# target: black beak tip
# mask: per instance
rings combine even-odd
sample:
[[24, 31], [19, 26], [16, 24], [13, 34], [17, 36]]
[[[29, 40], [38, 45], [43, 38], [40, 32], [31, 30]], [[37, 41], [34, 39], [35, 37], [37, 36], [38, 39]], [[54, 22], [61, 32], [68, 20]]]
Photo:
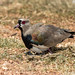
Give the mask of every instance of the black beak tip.
[[12, 28], [16, 29], [16, 25], [15, 27]]
[[16, 29], [16, 27], [12, 27], [15, 29]]
[[14, 29], [18, 28], [19, 26], [20, 25], [16, 25], [15, 27], [14, 25]]

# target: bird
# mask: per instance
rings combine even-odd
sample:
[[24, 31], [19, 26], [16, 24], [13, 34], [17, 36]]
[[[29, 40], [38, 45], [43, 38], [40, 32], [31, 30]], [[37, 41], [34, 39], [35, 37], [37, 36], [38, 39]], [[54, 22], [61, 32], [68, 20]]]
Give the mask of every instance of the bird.
[[14, 25], [14, 29], [19, 28], [21, 32], [21, 36], [25, 46], [30, 50], [28, 51], [31, 51], [37, 53], [41, 53], [48, 50], [49, 50], [51, 54], [52, 52], [50, 48], [55, 46], [59, 43], [63, 42], [66, 38], [73, 38], [75, 34], [75, 32], [70, 31], [72, 30], [64, 29], [60, 28], [53, 25], [43, 25], [43, 23], [39, 23], [32, 25], [31, 24], [29, 19], [18, 19], [18, 23], [15, 27]]

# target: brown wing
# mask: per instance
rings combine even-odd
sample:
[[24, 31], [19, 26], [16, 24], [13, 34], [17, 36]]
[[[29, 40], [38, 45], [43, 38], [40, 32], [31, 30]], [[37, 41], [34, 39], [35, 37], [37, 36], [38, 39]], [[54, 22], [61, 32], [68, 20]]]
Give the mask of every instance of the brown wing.
[[50, 46], [48, 47], [53, 46], [54, 46], [59, 43], [62, 42], [62, 41], [70, 36], [70, 33], [67, 33], [63, 30], [65, 29], [61, 29], [51, 25], [42, 25], [42, 26], [36, 29], [35, 32], [32, 33], [32, 39], [37, 42], [42, 43], [46, 46]]

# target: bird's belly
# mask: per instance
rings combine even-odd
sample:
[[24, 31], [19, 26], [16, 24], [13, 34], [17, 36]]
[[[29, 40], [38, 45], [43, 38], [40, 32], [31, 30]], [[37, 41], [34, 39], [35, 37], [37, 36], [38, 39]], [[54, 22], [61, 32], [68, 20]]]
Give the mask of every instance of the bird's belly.
[[48, 50], [48, 47], [41, 45], [37, 45], [39, 46], [34, 45], [30, 50], [37, 53], [40, 53], [45, 51]]

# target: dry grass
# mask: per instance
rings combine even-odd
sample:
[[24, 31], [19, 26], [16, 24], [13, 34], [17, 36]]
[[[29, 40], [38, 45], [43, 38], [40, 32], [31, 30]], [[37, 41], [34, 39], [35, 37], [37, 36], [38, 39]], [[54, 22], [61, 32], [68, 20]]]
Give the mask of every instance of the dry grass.
[[[70, 29], [73, 31], [75, 31], [75, 5], [72, 1], [74, 0], [52, 0], [33, 0], [4, 0], [0, 1], [0, 75], [34, 75], [74, 75], [75, 73], [75, 53], [72, 53], [71, 50], [74, 52], [75, 52], [75, 38], [73, 39], [68, 39], [66, 40], [62, 43], [57, 46], [62, 48], [54, 48], [54, 54], [50, 55], [50, 53], [49, 53], [45, 55], [25, 55], [24, 52], [27, 52], [27, 49], [25, 48], [20, 36], [20, 31], [18, 29], [16, 30], [13, 29], [13, 26], [18, 22], [16, 21], [20, 18], [26, 18], [30, 19], [31, 23], [32, 24], [39, 23], [37, 22], [42, 22], [46, 24], [52, 24], [59, 27], [63, 28]], [[14, 33], [18, 33], [17, 34], [16, 36], [10, 36]]]

